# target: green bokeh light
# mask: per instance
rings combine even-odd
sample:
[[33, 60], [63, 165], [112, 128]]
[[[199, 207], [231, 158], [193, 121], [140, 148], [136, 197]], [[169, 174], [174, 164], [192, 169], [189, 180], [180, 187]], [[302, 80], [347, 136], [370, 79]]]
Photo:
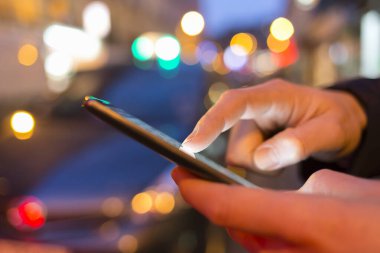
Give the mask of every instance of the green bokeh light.
[[164, 60], [160, 58], [157, 58], [158, 64], [161, 69], [167, 70], [171, 70], [175, 69], [179, 66], [180, 62], [180, 55], [177, 56], [177, 57], [171, 60]]
[[137, 38], [136, 38], [133, 43], [131, 48], [133, 56], [138, 60], [141, 61], [146, 61], [152, 58], [154, 53], [154, 44], [149, 38], [142, 36]]

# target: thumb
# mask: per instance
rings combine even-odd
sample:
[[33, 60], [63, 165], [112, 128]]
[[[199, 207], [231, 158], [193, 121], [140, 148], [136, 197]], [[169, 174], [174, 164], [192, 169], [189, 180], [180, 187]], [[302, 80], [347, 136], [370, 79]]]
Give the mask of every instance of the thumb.
[[342, 147], [344, 143], [344, 135], [338, 124], [336, 124], [334, 120], [330, 120], [329, 117], [317, 117], [293, 128], [288, 128], [269, 139], [260, 145], [253, 153], [253, 165], [259, 169], [269, 171], [278, 169], [298, 162], [313, 154], [329, 152], [333, 153], [338, 152]]
[[269, 139], [262, 144], [254, 151], [253, 156], [253, 166], [260, 170], [271, 171], [296, 163], [303, 159], [304, 155], [304, 150], [302, 142], [299, 140], [295, 134], [296, 130], [289, 128]]
[[316, 194], [320, 194], [329, 196], [349, 198], [372, 199], [378, 200], [380, 196], [380, 182], [375, 180], [364, 179], [326, 169], [323, 169], [313, 173], [305, 183], [299, 190], [299, 192]]

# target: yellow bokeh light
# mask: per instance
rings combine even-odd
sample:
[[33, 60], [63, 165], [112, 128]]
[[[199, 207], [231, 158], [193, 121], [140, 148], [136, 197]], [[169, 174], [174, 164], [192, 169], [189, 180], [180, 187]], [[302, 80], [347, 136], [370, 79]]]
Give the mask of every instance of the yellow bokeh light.
[[275, 37], [270, 34], [267, 39], [267, 45], [270, 50], [271, 51], [275, 53], [281, 53], [288, 49], [290, 44], [290, 40], [286, 40], [280, 41], [282, 40], [277, 40]]
[[122, 200], [116, 197], [109, 197], [111, 198], [107, 198], [102, 204], [101, 209], [104, 215], [105, 215], [108, 217], [115, 217], [119, 216], [123, 213], [124, 209], [124, 204]]
[[270, 27], [270, 31], [273, 36], [278, 40], [284, 41], [289, 39], [293, 36], [294, 32], [294, 28], [292, 23], [287, 19], [282, 17], [280, 17], [273, 21]]
[[138, 247], [138, 240], [132, 235], [130, 235], [126, 234], [119, 239], [118, 244], [118, 249], [123, 253], [133, 253], [137, 251]]
[[120, 229], [119, 225], [116, 221], [112, 220], [109, 220], [101, 225], [98, 230], [98, 232], [101, 238], [105, 240], [109, 241], [117, 239], [120, 235]]
[[252, 35], [247, 33], [239, 33], [235, 35], [231, 38], [230, 45], [232, 49], [236, 47], [234, 46], [239, 46], [245, 50], [247, 52], [246, 53], [250, 54], [254, 53], [257, 48], [257, 42], [256, 38]]
[[43, 1], [39, 0], [17, 0], [13, 1], [9, 1], [12, 5], [14, 13], [16, 17], [20, 22], [25, 23], [31, 23], [35, 22], [42, 17], [41, 13], [43, 9]]
[[156, 211], [163, 214], [167, 214], [171, 212], [174, 209], [175, 205], [175, 201], [174, 197], [171, 193], [165, 192], [164, 192], [157, 194], [157, 195], [155, 199], [154, 206]]
[[11, 118], [11, 126], [13, 131], [17, 133], [27, 133], [32, 132], [35, 126], [35, 121], [33, 117], [29, 112], [23, 111], [18, 111], [14, 113]]
[[61, 19], [68, 15], [70, 7], [70, 3], [66, 0], [51, 0], [46, 3], [47, 5], [47, 11], [50, 16], [55, 19]]
[[229, 73], [230, 71], [225, 65], [223, 59], [223, 54], [224, 53], [220, 52], [215, 59], [212, 64], [212, 67], [214, 71], [221, 75], [225, 75]]
[[18, 60], [21, 65], [27, 66], [31, 66], [37, 61], [38, 57], [38, 49], [33, 45], [29, 44], [25, 44], [19, 49], [18, 54]]
[[190, 11], [183, 16], [181, 22], [181, 27], [184, 33], [190, 36], [195, 36], [199, 34], [203, 31], [205, 24], [205, 22], [203, 16], [199, 13], [195, 11]]
[[132, 207], [133, 211], [139, 214], [144, 214], [148, 212], [152, 209], [153, 205], [153, 199], [151, 195], [145, 192], [143, 192], [134, 196], [134, 197], [132, 200]]
[[216, 82], [211, 85], [208, 92], [209, 100], [214, 104], [215, 104], [222, 94], [224, 92], [228, 90], [230, 88], [224, 83], [220, 82]]
[[33, 130], [31, 131], [26, 133], [22, 133], [14, 132], [13, 133], [16, 138], [20, 140], [27, 140], [31, 138], [33, 136], [34, 132]]
[[190, 65], [194, 65], [198, 63], [198, 59], [196, 55], [197, 45], [192, 43], [187, 43], [182, 46], [181, 59], [185, 64]]

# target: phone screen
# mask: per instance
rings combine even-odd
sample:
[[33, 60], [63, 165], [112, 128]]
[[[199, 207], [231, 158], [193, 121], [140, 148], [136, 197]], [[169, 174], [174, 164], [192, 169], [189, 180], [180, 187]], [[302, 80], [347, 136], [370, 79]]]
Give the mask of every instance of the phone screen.
[[180, 143], [176, 140], [156, 129], [139, 119], [129, 114], [123, 110], [112, 105], [107, 101], [90, 96], [87, 96], [83, 102], [83, 106], [95, 115], [128, 135], [129, 136], [157, 152], [168, 159], [186, 168], [198, 176], [205, 179], [227, 183], [237, 184], [253, 188], [257, 188], [259, 187], [240, 176], [234, 173], [204, 156], [197, 153], [194, 154], [185, 150]]

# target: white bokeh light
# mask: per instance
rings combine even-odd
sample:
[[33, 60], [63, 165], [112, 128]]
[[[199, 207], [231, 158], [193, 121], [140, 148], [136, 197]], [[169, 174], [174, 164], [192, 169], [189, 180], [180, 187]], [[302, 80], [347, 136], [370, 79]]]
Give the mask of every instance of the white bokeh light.
[[237, 71], [240, 70], [247, 64], [248, 60], [247, 54], [245, 50], [241, 47], [236, 45], [232, 46], [231, 48], [231, 46], [226, 49], [223, 56], [224, 63], [226, 67], [233, 71]]
[[318, 5], [320, 1], [321, 0], [296, 0], [296, 3], [297, 5], [300, 9], [305, 10], [307, 11], [312, 9]]
[[54, 52], [46, 56], [44, 68], [45, 66], [45, 71], [49, 78], [56, 80], [62, 80], [66, 78], [73, 70], [73, 62], [72, 58], [68, 55], [63, 53], [58, 52]]
[[110, 11], [108, 7], [105, 3], [99, 1], [95, 1], [88, 4], [85, 8], [83, 12], [83, 26], [85, 31], [89, 34], [98, 38], [103, 38], [107, 36], [110, 32], [111, 28], [111, 24]]
[[57, 24], [55, 24], [48, 27], [44, 32], [43, 38], [44, 42], [51, 50], [59, 52], [64, 53], [71, 56], [75, 61], [95, 61], [101, 55], [102, 51], [102, 44], [100, 40], [90, 35], [79, 29]]
[[205, 22], [203, 16], [199, 13], [195, 11], [190, 11], [184, 15], [181, 21], [181, 27], [184, 33], [191, 36], [195, 36], [201, 33], [203, 30], [205, 26]]
[[174, 59], [178, 57], [180, 53], [181, 49], [180, 50], [180, 45], [177, 39], [169, 35], [166, 35], [157, 40], [157, 41], [155, 45], [155, 52], [158, 58], [163, 59], [161, 60], [169, 61]]
[[251, 68], [252, 66], [252, 71], [257, 75], [261, 77], [265, 76], [270, 75], [276, 72], [279, 68], [276, 61], [275, 60], [272, 53], [268, 50], [264, 50], [257, 52], [254, 57], [252, 63]]
[[14, 131], [18, 133], [27, 133], [33, 130], [35, 125], [35, 121], [33, 117], [29, 112], [23, 111], [18, 111], [14, 113], [11, 118], [11, 126], [13, 130]]

